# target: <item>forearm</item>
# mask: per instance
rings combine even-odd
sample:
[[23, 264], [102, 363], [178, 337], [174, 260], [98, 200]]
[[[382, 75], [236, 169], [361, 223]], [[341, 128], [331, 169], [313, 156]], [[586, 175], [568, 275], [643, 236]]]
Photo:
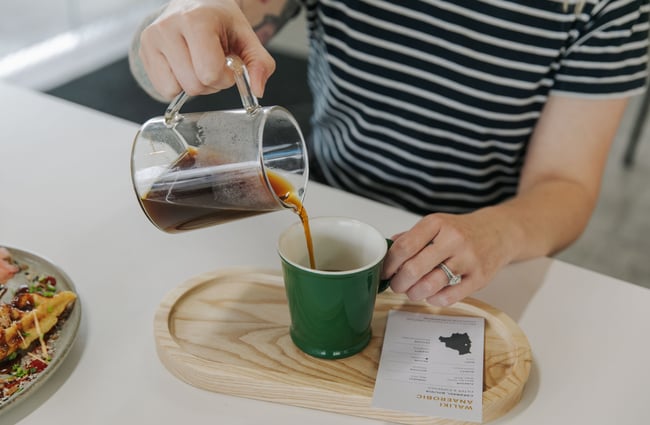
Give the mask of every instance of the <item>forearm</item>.
[[511, 200], [484, 213], [497, 215], [494, 219], [503, 229], [504, 234], [508, 235], [508, 259], [512, 261], [557, 253], [577, 239], [586, 227], [595, 207], [598, 197], [609, 150], [627, 104], [627, 98], [597, 99], [551, 96], [548, 101], [529, 144], [518, 190], [518, 195]]
[[587, 225], [596, 204], [596, 197], [591, 190], [582, 186], [580, 183], [561, 179], [548, 179], [534, 185], [510, 200], [499, 205], [482, 209], [472, 213], [481, 217], [481, 222], [488, 226], [496, 243], [494, 249], [502, 250], [505, 263], [554, 254], [571, 244], [581, 235]]
[[146, 18], [141, 24], [134, 35], [128, 54], [129, 65], [131, 73], [138, 84], [149, 96], [161, 102], [166, 102], [166, 99], [155, 90], [146, 72], [142, 61], [139, 55], [140, 47], [140, 36], [143, 30], [159, 17], [163, 9], [161, 9]]

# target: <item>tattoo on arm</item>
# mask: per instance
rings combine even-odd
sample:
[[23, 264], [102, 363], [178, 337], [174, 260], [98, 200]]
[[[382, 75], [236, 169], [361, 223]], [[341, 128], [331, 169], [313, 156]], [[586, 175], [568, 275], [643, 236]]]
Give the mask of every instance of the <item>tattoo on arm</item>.
[[[266, 44], [273, 36], [279, 32], [282, 27], [298, 13], [301, 7], [300, 3], [296, 0], [287, 0], [279, 14], [267, 14], [263, 17], [262, 21], [253, 26], [253, 29], [262, 43]], [[259, 0], [263, 3], [267, 2], [269, 0]]]

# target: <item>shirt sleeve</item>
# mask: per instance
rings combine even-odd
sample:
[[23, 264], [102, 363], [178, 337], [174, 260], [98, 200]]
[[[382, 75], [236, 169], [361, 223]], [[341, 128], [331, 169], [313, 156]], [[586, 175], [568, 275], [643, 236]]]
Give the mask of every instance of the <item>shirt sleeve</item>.
[[564, 94], [606, 98], [623, 97], [642, 93], [646, 86], [648, 71], [648, 37], [650, 0], [612, 0], [593, 3], [590, 9], [586, 9], [579, 15], [578, 24], [572, 32], [573, 41], [567, 47], [560, 60], [555, 84], [552, 90], [552, 94]]

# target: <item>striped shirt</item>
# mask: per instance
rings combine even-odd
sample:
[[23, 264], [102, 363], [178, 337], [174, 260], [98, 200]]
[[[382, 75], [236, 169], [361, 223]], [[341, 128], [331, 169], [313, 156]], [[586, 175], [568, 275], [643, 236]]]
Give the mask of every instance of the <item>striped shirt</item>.
[[310, 151], [328, 184], [392, 205], [399, 206], [421, 214], [436, 212], [465, 212], [501, 202], [515, 195], [528, 142], [549, 94], [602, 98], [630, 96], [643, 92], [646, 80], [649, 0], [588, 0], [579, 14], [571, 4], [566, 11], [562, 0], [453, 0], [304, 0], [310, 37], [309, 80], [314, 97], [313, 133]]

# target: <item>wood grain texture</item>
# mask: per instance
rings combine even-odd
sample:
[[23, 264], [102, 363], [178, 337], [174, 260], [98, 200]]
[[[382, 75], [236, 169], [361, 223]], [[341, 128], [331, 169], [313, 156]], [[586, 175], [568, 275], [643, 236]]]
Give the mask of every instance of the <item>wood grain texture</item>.
[[531, 367], [531, 351], [526, 337], [518, 326], [504, 313], [480, 301], [469, 299], [448, 308], [436, 308], [423, 303], [409, 301], [405, 296], [386, 291], [378, 296], [372, 326], [373, 336], [368, 347], [359, 354], [340, 360], [322, 360], [305, 354], [294, 346], [289, 335], [290, 318], [280, 271], [252, 268], [230, 268], [192, 278], [168, 294], [161, 303], [153, 321], [157, 351], [163, 365], [178, 378], [198, 388], [232, 395], [406, 424], [460, 425], [464, 422], [375, 408], [371, 406], [371, 402], [388, 312], [393, 309], [435, 314], [485, 317], [485, 330], [483, 422], [488, 422], [502, 416], [519, 401]]

